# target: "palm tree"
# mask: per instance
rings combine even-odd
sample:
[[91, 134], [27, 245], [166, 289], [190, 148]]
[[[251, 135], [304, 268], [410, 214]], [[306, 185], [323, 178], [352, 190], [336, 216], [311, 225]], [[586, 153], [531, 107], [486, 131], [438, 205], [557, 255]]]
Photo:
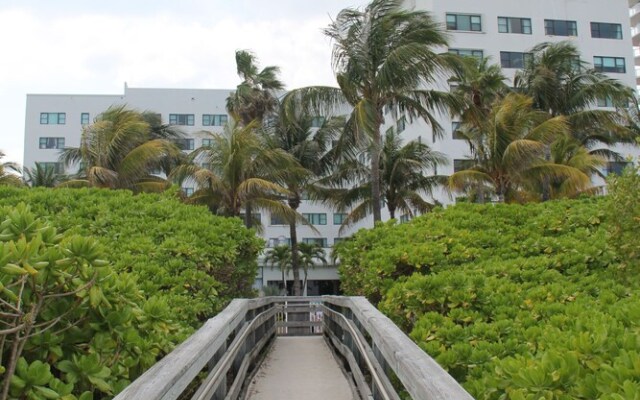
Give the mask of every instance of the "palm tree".
[[263, 261], [266, 266], [270, 264], [272, 269], [277, 267], [281, 271], [282, 275], [283, 291], [283, 295], [288, 294], [285, 274], [287, 274], [291, 266], [291, 248], [287, 245], [278, 245], [270, 250], [265, 256]]
[[[171, 178], [181, 183], [188, 179], [194, 180], [198, 188], [189, 200], [195, 203], [208, 205], [212, 212], [223, 216], [239, 217], [248, 203], [267, 210], [287, 218], [296, 218], [289, 208], [282, 203], [281, 199], [289, 194], [288, 190], [275, 182], [283, 181], [283, 176], [298, 169], [294, 159], [281, 149], [270, 149], [261, 136], [256, 133], [257, 122], [255, 121], [246, 126], [241, 126], [232, 120], [225, 126], [224, 134], [212, 134], [213, 145], [200, 147], [189, 155], [189, 163], [178, 167], [173, 171]], [[202, 162], [206, 167], [200, 166], [197, 162]]]
[[53, 167], [49, 166], [45, 166], [41, 163], [36, 162], [34, 168], [24, 168], [24, 173], [26, 177], [26, 183], [32, 187], [55, 187], [66, 179], [65, 175], [57, 173]]
[[307, 291], [308, 271], [315, 267], [317, 261], [321, 262], [325, 267], [327, 264], [326, 255], [323, 248], [316, 244], [300, 243], [299, 246], [299, 252], [300, 264], [304, 272], [303, 293], [306, 297]]
[[256, 56], [250, 52], [245, 50], [237, 50], [236, 55], [237, 74], [244, 80], [237, 87], [235, 92], [231, 94], [227, 99], [227, 110], [235, 120], [239, 121], [240, 124], [245, 126], [256, 120], [261, 124], [266, 116], [277, 108], [277, 92], [284, 89], [284, 84], [278, 79], [279, 68], [275, 66], [268, 66], [259, 71]]
[[[532, 57], [522, 70], [517, 73], [514, 82], [516, 90], [533, 98], [535, 108], [548, 113], [553, 117], [561, 115], [567, 117], [571, 135], [589, 149], [602, 145], [610, 146], [620, 142], [633, 143], [634, 137], [630, 131], [620, 126], [618, 112], [594, 109], [598, 101], [607, 99], [619, 106], [627, 105], [633, 98], [633, 91], [617, 80], [610, 78], [605, 74], [588, 67], [586, 62], [580, 59], [581, 54], [573, 43], [564, 42], [537, 44], [531, 51]], [[619, 159], [619, 155], [607, 149], [598, 149], [597, 154]]]
[[[379, 171], [382, 200], [386, 205], [391, 218], [395, 218], [397, 211], [410, 216], [430, 211], [434, 205], [423, 199], [423, 195], [431, 196], [434, 188], [446, 182], [445, 177], [427, 174], [440, 166], [448, 164], [448, 160], [444, 154], [434, 151], [427, 145], [416, 139], [405, 144], [399, 135], [391, 128], [385, 135], [379, 165]], [[341, 230], [363, 219], [373, 211], [374, 205], [371, 194], [371, 173], [369, 165], [363, 161], [363, 157], [357, 156], [342, 163], [333, 174], [322, 180], [323, 184], [335, 187], [326, 192], [327, 201], [340, 210], [352, 210], [343, 223]]]
[[157, 191], [165, 190], [169, 185], [168, 181], [151, 174], [152, 168], [168, 157], [176, 157], [180, 151], [170, 140], [152, 137], [149, 124], [139, 112], [128, 109], [124, 105], [111, 107], [96, 118], [95, 122], [83, 130], [80, 147], [63, 149], [59, 159], [67, 166], [79, 164], [80, 168], [77, 177], [64, 183], [65, 186], [85, 186], [115, 189], [128, 189], [136, 192]]
[[461, 68], [455, 70], [455, 75], [448, 81], [452, 84], [456, 84], [453, 93], [458, 99], [461, 106], [461, 110], [456, 110], [455, 114], [459, 115], [461, 124], [466, 124], [477, 125], [487, 118], [491, 110], [492, 105], [500, 98], [505, 96], [509, 91], [506, 81], [507, 77], [503, 74], [500, 66], [496, 64], [491, 64], [489, 58], [464, 57], [461, 63]]
[[568, 135], [568, 125], [565, 117], [559, 116], [551, 118], [548, 113], [533, 109], [533, 99], [523, 95], [512, 93], [494, 105], [487, 119], [480, 126], [463, 126], [460, 133], [467, 141], [470, 146], [472, 154], [469, 168], [454, 173], [449, 179], [449, 184], [452, 189], [463, 190], [480, 186], [491, 190], [497, 197], [498, 201], [511, 201], [520, 200], [529, 195], [526, 191], [535, 182], [539, 182], [546, 178], [553, 179], [564, 179], [567, 184], [577, 189], [587, 187], [590, 183], [589, 177], [576, 168], [566, 165], [557, 164], [545, 159], [546, 148], [554, 141]]
[[436, 49], [447, 46], [448, 40], [439, 23], [427, 12], [406, 10], [402, 0], [374, 0], [363, 10], [347, 8], [341, 11], [325, 32], [334, 42], [333, 63], [339, 89], [325, 88], [321, 89], [322, 97], [336, 104], [348, 104], [353, 108], [346, 126], [355, 139], [351, 140], [367, 151], [370, 159], [371, 205], [374, 222], [381, 220], [381, 200], [380, 157], [382, 149], [381, 127], [385, 118], [384, 111], [387, 107], [395, 117], [402, 112], [408, 119], [421, 118], [430, 124], [437, 135], [443, 131], [432, 113], [437, 110], [444, 110], [446, 105], [456, 104], [451, 94], [428, 89], [439, 76], [449, 71], [453, 55], [439, 54]]
[[[292, 91], [284, 97], [276, 113], [265, 126], [271, 148], [280, 149], [291, 155], [303, 170], [297, 171], [291, 171], [283, 176], [282, 184], [288, 191], [287, 204], [296, 215], [302, 200], [303, 194], [315, 191], [317, 178], [329, 171], [331, 157], [330, 146], [333, 138], [337, 137], [344, 123], [342, 118], [324, 118], [320, 119], [308, 114], [300, 102], [301, 98], [296, 91]], [[298, 253], [297, 227], [298, 219], [289, 219], [291, 247], [292, 251], [293, 293], [297, 296], [301, 295], [300, 278], [300, 265]]]
[[[16, 163], [10, 162], [2, 162], [0, 165], [0, 186], [22, 186], [23, 182], [18, 174], [20, 173], [20, 168]], [[0, 150], [0, 160], [5, 157], [5, 154]]]

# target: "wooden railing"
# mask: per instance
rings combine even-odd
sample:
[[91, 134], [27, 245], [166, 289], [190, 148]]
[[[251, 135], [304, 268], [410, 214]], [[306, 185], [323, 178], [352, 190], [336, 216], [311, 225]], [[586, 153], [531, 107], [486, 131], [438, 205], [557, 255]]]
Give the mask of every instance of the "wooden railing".
[[136, 399], [154, 400], [167, 399], [229, 400], [242, 398], [247, 378], [257, 366], [261, 357], [277, 335], [324, 335], [337, 353], [341, 355], [361, 398], [368, 400], [399, 400], [402, 392], [417, 400], [444, 399], [467, 400], [472, 398], [454, 379], [364, 298], [325, 296], [321, 297], [272, 297], [256, 299], [235, 299], [226, 308], [119, 394], [115, 400]]

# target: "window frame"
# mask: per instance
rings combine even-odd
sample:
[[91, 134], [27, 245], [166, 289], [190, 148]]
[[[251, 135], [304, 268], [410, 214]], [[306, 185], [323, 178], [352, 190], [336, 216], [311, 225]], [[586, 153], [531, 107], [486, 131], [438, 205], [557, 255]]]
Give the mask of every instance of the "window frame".
[[209, 138], [202, 138], [201, 145], [203, 147], [208, 147], [213, 146], [213, 140], [215, 139]]
[[[41, 112], [40, 115], [40, 124], [43, 125], [65, 125], [66, 123], [66, 113], [64, 112]], [[50, 122], [53, 115], [57, 116], [56, 117], [56, 122]]]
[[195, 149], [195, 140], [192, 138], [182, 138], [180, 139], [174, 139], [174, 142], [179, 149], [183, 151], [190, 151]]
[[[604, 39], [623, 40], [624, 36], [623, 32], [622, 25], [618, 23], [594, 22], [590, 22], [591, 34], [592, 38]], [[602, 26], [611, 27], [615, 27], [618, 29], [615, 29], [616, 36], [603, 36], [602, 33], [603, 31]], [[608, 30], [603, 30], [606, 32], [612, 32], [614, 31]], [[595, 32], [598, 32], [598, 34], [594, 35]], [[597, 27], [597, 29], [593, 28]]]
[[323, 248], [328, 248], [328, 240], [325, 236], [320, 238], [304, 238], [303, 237], [302, 242], [308, 244], [316, 244]]
[[89, 125], [90, 123], [90, 113], [86, 112], [82, 112], [84, 113], [81, 113], [81, 125]]
[[327, 213], [302, 213], [303, 217], [312, 225], [327, 225]]
[[[64, 149], [65, 145], [65, 137], [46, 137], [42, 136], [44, 137], [39, 137], [39, 149]], [[47, 144], [54, 140], [54, 144], [51, 148]]]
[[[531, 18], [514, 17], [498, 16], [498, 33], [523, 34], [532, 35], [532, 22]], [[517, 23], [516, 29], [517, 28], [521, 31], [514, 30], [514, 26]], [[528, 26], [523, 22], [528, 21]], [[502, 30], [503, 25], [506, 30]], [[528, 32], [527, 32], [525, 28], [528, 28]]]
[[[626, 73], [626, 60], [624, 57], [602, 56], [593, 56], [593, 61], [594, 69], [599, 72], [608, 73]], [[606, 60], [613, 60], [614, 64], [614, 67], [605, 67], [604, 62]], [[596, 59], [600, 59], [600, 63], [599, 66], [596, 62]], [[618, 63], [620, 61], [622, 61], [622, 65], [621, 69]]]
[[[473, 32], [482, 32], [482, 15], [478, 14], [457, 13], [447, 12], [445, 16], [445, 23], [447, 31]], [[469, 18], [469, 30], [459, 28], [459, 25], [461, 25], [458, 20], [460, 17], [465, 17]], [[473, 22], [473, 18], [477, 18], [479, 22]], [[450, 21], [450, 17], [454, 17], [454, 21]], [[474, 30], [474, 26], [478, 28]]]
[[[461, 57], [473, 57], [479, 59], [483, 59], [484, 57], [484, 50], [480, 49], [455, 48], [450, 48], [449, 47], [448, 52], [452, 54], [455, 54]], [[473, 54], [475, 53], [480, 53], [478, 54]]]
[[348, 213], [333, 213], [333, 225], [342, 225], [344, 221], [348, 216]]
[[228, 115], [226, 114], [202, 114], [202, 126], [224, 126], [228, 121]]
[[[513, 69], [520, 69], [524, 68], [527, 62], [531, 61], [533, 56], [531, 53], [525, 52], [504, 51], [500, 51], [500, 64], [502, 68]], [[514, 66], [514, 60], [512, 56], [515, 54], [521, 55], [522, 59], [521, 66]], [[509, 54], [509, 66], [505, 65], [503, 55]]]
[[182, 126], [194, 126], [195, 122], [195, 114], [184, 114], [172, 113], [174, 114], [169, 114], [169, 125]]
[[[578, 37], [578, 32], [577, 21], [573, 20], [544, 19], [545, 29], [545, 35], [550, 36], [575, 37]], [[562, 28], [566, 30], [567, 34], [562, 34]], [[564, 23], [564, 27], [559, 27], [557, 25]], [[572, 24], [572, 26], [569, 25]]]

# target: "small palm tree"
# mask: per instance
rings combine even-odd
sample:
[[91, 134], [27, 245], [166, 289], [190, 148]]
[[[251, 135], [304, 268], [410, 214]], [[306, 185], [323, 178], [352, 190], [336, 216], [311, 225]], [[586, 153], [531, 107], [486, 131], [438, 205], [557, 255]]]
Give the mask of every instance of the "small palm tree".
[[[10, 162], [0, 162], [0, 186], [21, 186], [24, 184], [22, 180], [18, 174], [20, 173], [20, 168], [16, 163]], [[5, 154], [0, 150], [0, 160], [5, 157]]]
[[303, 289], [302, 293], [305, 297], [307, 294], [307, 290], [308, 274], [309, 270], [314, 268], [318, 262], [319, 262], [326, 266], [327, 265], [326, 254], [323, 248], [317, 244], [301, 243], [299, 245], [299, 252], [300, 264], [304, 272], [304, 276]]
[[34, 168], [24, 168], [24, 173], [26, 177], [26, 183], [32, 187], [55, 187], [66, 179], [65, 175], [57, 173], [52, 166], [45, 166], [41, 163], [36, 163]]
[[82, 134], [80, 148], [66, 148], [61, 152], [60, 161], [67, 165], [81, 165], [76, 177], [64, 183], [65, 186], [85, 186], [115, 189], [129, 189], [136, 192], [157, 191], [165, 190], [169, 185], [168, 181], [151, 174], [152, 168], [168, 157], [177, 157], [180, 151], [170, 140], [152, 137], [150, 125], [139, 112], [128, 109], [124, 106], [115, 106], [110, 108], [96, 118], [93, 124], [85, 128]]
[[[446, 182], [445, 177], [428, 174], [449, 162], [444, 154], [434, 151], [427, 145], [417, 140], [403, 144], [400, 136], [392, 130], [386, 133], [380, 159], [379, 170], [382, 199], [386, 205], [391, 218], [395, 218], [398, 212], [412, 216], [430, 211], [434, 205], [424, 199], [424, 195], [431, 196], [435, 187]], [[327, 191], [327, 200], [340, 210], [352, 210], [342, 224], [342, 229], [365, 218], [375, 208], [370, 189], [372, 175], [367, 164], [363, 162], [362, 157], [353, 157], [340, 165], [334, 173], [321, 181], [334, 188]]]
[[436, 134], [443, 132], [433, 113], [456, 104], [455, 97], [448, 93], [425, 89], [450, 70], [453, 55], [439, 53], [437, 49], [448, 46], [448, 40], [441, 25], [428, 12], [407, 10], [402, 0], [374, 0], [362, 10], [348, 8], [341, 11], [324, 33], [334, 41], [333, 64], [339, 89], [324, 88], [318, 97], [330, 102], [350, 105], [352, 109], [345, 133], [355, 137], [351, 141], [367, 152], [370, 163], [370, 208], [375, 222], [381, 220], [381, 205], [382, 193], [380, 171], [380, 160], [383, 144], [381, 130], [384, 120], [384, 109], [389, 108], [395, 116], [401, 112], [410, 119], [419, 118], [429, 123]]
[[575, 168], [567, 165], [557, 164], [545, 159], [546, 150], [550, 144], [568, 134], [568, 127], [565, 117], [560, 116], [551, 118], [548, 113], [533, 109], [533, 99], [523, 95], [512, 93], [494, 105], [487, 119], [480, 126], [463, 126], [461, 132], [470, 146], [472, 152], [470, 168], [454, 173], [449, 179], [449, 186], [455, 190], [465, 190], [480, 186], [491, 191], [499, 201], [517, 201], [529, 196], [525, 191], [532, 186], [534, 182], [541, 182], [545, 179], [562, 179], [576, 189], [586, 187], [591, 183], [587, 175]]
[[277, 268], [281, 271], [282, 277], [283, 290], [282, 294], [285, 295], [288, 293], [286, 280], [286, 276], [291, 266], [291, 248], [287, 245], [278, 245], [267, 252], [264, 258], [265, 265], [270, 265], [272, 269]]
[[[171, 178], [180, 183], [191, 178], [199, 187], [190, 198], [191, 202], [208, 205], [211, 211], [217, 214], [232, 217], [239, 217], [248, 203], [289, 219], [295, 219], [296, 215], [280, 200], [289, 194], [288, 190], [279, 184], [285, 175], [298, 168], [294, 159], [283, 150], [270, 148], [256, 131], [257, 122], [255, 121], [246, 126], [241, 126], [232, 120], [225, 126], [224, 134], [212, 134], [213, 145], [200, 147], [189, 155], [189, 163], [178, 167], [173, 171]], [[207, 164], [206, 168], [197, 163]]]

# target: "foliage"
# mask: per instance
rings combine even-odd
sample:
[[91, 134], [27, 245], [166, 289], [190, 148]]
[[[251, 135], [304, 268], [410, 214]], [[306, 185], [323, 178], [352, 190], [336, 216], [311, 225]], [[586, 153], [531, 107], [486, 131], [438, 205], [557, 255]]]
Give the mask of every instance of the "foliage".
[[[18, 174], [20, 169], [18, 165], [12, 162], [0, 162], [0, 186], [22, 186], [23, 183]], [[6, 155], [0, 150], [0, 161]]]
[[42, 163], [36, 162], [34, 168], [25, 167], [24, 172], [27, 184], [31, 187], [54, 187], [65, 180], [67, 178], [62, 174], [57, 173], [54, 167], [50, 166], [44, 166]]
[[124, 106], [113, 106], [97, 117], [93, 124], [85, 127], [82, 134], [80, 148], [69, 147], [62, 150], [60, 160], [68, 166], [79, 165], [78, 176], [64, 183], [67, 187], [95, 187], [115, 189], [128, 189], [136, 191], [162, 191], [170, 187], [166, 180], [152, 174], [152, 169], [166, 163], [167, 159], [179, 158], [180, 151], [170, 139], [174, 132], [169, 132], [169, 137], [157, 137], [166, 131], [156, 124], [152, 128], [150, 116], [128, 109]]
[[[134, 195], [127, 191], [109, 191], [93, 189], [53, 189], [35, 188], [28, 190], [1, 188], [0, 193], [0, 206], [16, 204], [21, 201], [27, 202], [35, 214], [44, 216], [61, 230], [70, 234], [93, 237], [108, 253], [114, 269], [139, 285], [146, 297], [161, 296], [161, 301], [167, 303], [176, 317], [184, 326], [199, 327], [201, 322], [214, 315], [229, 299], [252, 295], [251, 289], [257, 269], [256, 258], [263, 242], [241, 225], [239, 220], [213, 216], [205, 208], [184, 205], [171, 193]], [[126, 279], [119, 282], [126, 291]]]
[[610, 221], [610, 243], [616, 248], [621, 259], [622, 267], [637, 275], [640, 270], [640, 202], [640, 171], [637, 166], [631, 166], [624, 170], [621, 176], [611, 175], [608, 181], [608, 188], [610, 195], [608, 199], [607, 216]]
[[[609, 245], [607, 216], [617, 211], [607, 211], [610, 201], [602, 198], [526, 205], [485, 205], [461, 204], [420, 217], [401, 225], [388, 223], [371, 230], [361, 230], [351, 240], [340, 243], [334, 249], [341, 261], [340, 271], [343, 289], [350, 295], [365, 295], [373, 301], [478, 399], [618, 399], [637, 398], [640, 392], [640, 283], [637, 274], [623, 277], [619, 273], [619, 261], [626, 258]], [[637, 216], [637, 194], [631, 194], [619, 206], [629, 208], [632, 203]], [[628, 223], [622, 230], [638, 228], [630, 214], [626, 214]], [[624, 240], [637, 244], [637, 235], [630, 232]]]

